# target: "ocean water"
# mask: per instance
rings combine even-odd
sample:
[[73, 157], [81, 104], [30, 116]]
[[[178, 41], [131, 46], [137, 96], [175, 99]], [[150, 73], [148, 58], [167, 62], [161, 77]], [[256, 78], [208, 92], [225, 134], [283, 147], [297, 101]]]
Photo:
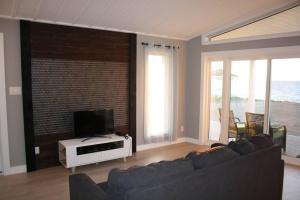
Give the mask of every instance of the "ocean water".
[[[273, 101], [288, 102], [300, 103], [300, 81], [272, 81], [271, 84], [271, 89], [270, 93], [272, 102]], [[231, 84], [232, 85], [231, 90], [231, 97], [235, 97], [243, 99], [246, 99], [249, 95], [249, 85], [241, 84], [237, 79], [236, 83], [234, 80]], [[255, 90], [254, 94], [256, 100], [265, 100], [266, 90], [266, 83], [264, 82], [256, 82], [254, 86]], [[222, 95], [222, 80], [214, 80], [212, 83], [212, 88], [211, 92], [212, 96], [216, 96], [221, 97]]]
[[271, 86], [271, 100], [276, 101], [283, 101], [300, 103], [300, 81], [272, 81]]

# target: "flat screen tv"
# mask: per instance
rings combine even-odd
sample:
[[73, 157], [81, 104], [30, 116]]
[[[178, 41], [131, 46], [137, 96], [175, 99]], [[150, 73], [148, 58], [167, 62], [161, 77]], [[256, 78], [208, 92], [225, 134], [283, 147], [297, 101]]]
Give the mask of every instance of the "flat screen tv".
[[103, 135], [111, 133], [114, 131], [114, 126], [113, 109], [108, 109], [110, 110], [106, 110], [84, 111], [80, 111], [74, 112], [74, 127], [75, 137], [83, 138], [84, 137], [90, 137]]

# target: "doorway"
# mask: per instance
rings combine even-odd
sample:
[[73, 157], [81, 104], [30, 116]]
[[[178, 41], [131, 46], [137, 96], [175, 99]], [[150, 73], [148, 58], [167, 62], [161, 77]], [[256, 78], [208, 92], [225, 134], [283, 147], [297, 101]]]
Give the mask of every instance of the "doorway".
[[[300, 78], [300, 47], [290, 47], [286, 48], [256, 50], [240, 51], [216, 52], [204, 53], [201, 72], [203, 77], [201, 85], [201, 100], [202, 104], [200, 116], [200, 133], [205, 133], [202, 137], [204, 144], [210, 144], [216, 142], [221, 142], [226, 143], [232, 140], [236, 140], [243, 136], [247, 136], [264, 133], [272, 136], [274, 142], [280, 144], [283, 150], [283, 155], [299, 159], [300, 164]], [[255, 129], [251, 127], [251, 123], [255, 123]]]

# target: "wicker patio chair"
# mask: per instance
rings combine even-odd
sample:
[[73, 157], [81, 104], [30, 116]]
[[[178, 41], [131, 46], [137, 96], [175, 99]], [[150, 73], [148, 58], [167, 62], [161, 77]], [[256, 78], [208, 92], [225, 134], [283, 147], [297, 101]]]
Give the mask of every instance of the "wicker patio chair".
[[[246, 112], [246, 131], [248, 136], [258, 135], [259, 134], [263, 134], [264, 132], [263, 128], [264, 126], [264, 114], [261, 114]], [[278, 144], [284, 149], [282, 150], [286, 151], [286, 132], [287, 134], [286, 126], [284, 125], [274, 125], [270, 124], [269, 133], [273, 139], [274, 144]]]

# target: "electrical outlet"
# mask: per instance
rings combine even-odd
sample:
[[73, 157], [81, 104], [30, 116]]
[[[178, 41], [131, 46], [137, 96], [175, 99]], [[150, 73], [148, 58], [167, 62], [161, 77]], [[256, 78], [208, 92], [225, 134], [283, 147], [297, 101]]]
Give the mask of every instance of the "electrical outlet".
[[36, 155], [40, 154], [40, 148], [39, 147], [35, 147], [35, 153]]
[[184, 126], [181, 126], [180, 128], [181, 132], [184, 132]]

